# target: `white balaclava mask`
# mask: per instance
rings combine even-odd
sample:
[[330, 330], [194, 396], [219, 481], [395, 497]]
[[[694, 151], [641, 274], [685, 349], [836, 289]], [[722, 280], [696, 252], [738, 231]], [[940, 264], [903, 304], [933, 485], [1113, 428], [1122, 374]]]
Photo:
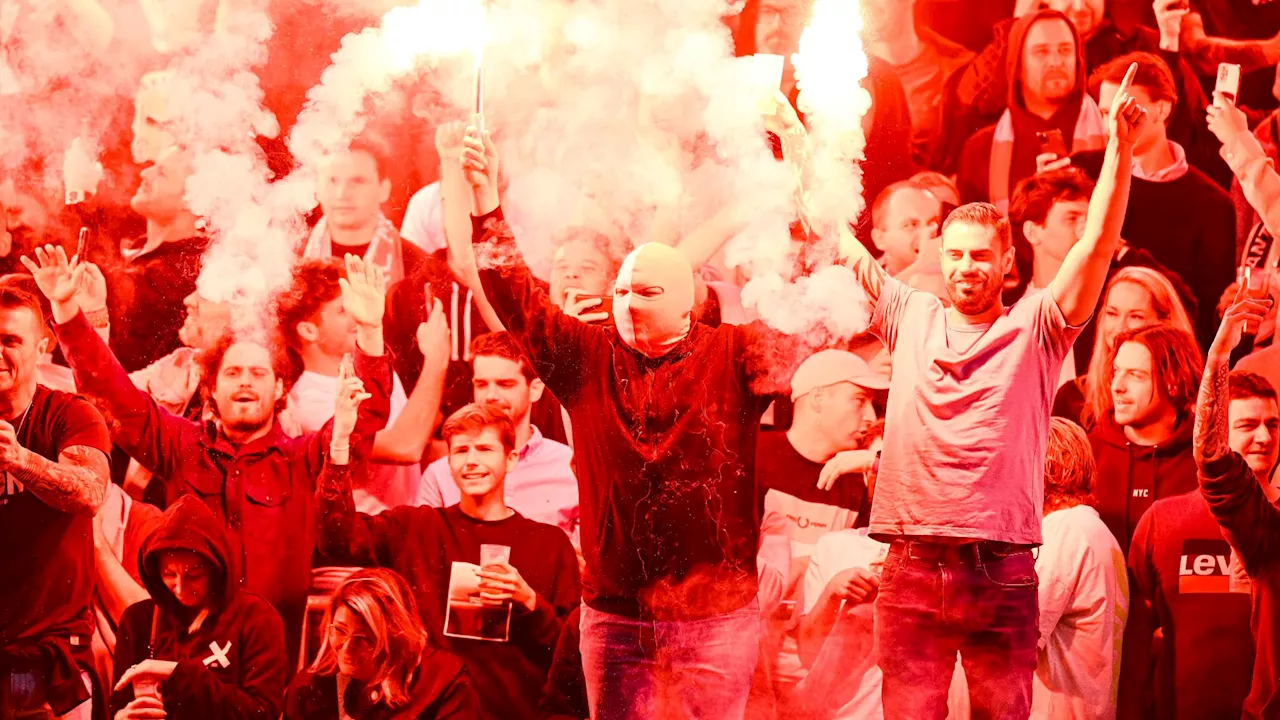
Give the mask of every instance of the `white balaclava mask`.
[[617, 330], [626, 344], [649, 357], [660, 357], [687, 336], [690, 330], [695, 295], [693, 271], [689, 262], [677, 249], [664, 244], [651, 242], [639, 246], [626, 257], [619, 271], [615, 285], [614, 313]]

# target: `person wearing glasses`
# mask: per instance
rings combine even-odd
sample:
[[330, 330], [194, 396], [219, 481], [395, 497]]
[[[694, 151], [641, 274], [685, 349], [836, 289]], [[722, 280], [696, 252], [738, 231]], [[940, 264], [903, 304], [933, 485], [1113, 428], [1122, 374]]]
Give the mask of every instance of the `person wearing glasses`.
[[292, 681], [285, 698], [285, 720], [378, 720], [385, 718], [428, 720], [470, 720], [478, 716], [479, 700], [461, 660], [453, 654], [429, 646], [411, 590], [403, 578], [391, 570], [379, 568], [359, 571], [348, 578], [332, 595], [326, 617], [327, 629], [316, 661]]

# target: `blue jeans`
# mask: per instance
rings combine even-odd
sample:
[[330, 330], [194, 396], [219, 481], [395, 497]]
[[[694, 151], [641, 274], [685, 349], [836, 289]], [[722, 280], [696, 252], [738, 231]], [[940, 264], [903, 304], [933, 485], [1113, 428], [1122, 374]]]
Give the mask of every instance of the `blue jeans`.
[[743, 717], [758, 656], [760, 633], [759, 603], [754, 599], [747, 606], [728, 614], [693, 621], [659, 621], [618, 616], [581, 606], [581, 653], [592, 720], [673, 719], [739, 720]]
[[974, 720], [1025, 720], [1030, 712], [1033, 675], [1037, 662], [1038, 582], [1030, 549], [996, 543], [955, 546], [900, 539], [893, 542], [884, 565], [875, 613], [879, 661], [883, 674], [882, 698], [886, 720], [941, 720], [947, 715], [947, 696], [958, 652], [966, 676]]

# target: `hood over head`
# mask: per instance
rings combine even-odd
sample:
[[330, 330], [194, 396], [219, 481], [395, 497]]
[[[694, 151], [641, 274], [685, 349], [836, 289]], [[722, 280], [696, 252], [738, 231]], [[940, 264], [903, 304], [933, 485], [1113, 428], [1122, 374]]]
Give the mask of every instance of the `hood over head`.
[[163, 513], [158, 524], [139, 550], [139, 573], [144, 585], [153, 599], [167, 611], [175, 612], [180, 609], [179, 603], [163, 582], [159, 568], [160, 555], [165, 551], [184, 550], [199, 554], [207, 560], [211, 569], [211, 609], [216, 610], [227, 606], [235, 589], [237, 574], [232, 566], [229, 544], [222, 524], [210, 509], [194, 495], [187, 495], [180, 498]]
[[688, 335], [692, 324], [695, 301], [695, 282], [691, 264], [679, 250], [661, 243], [651, 242], [639, 246], [626, 257], [619, 271], [615, 285], [614, 315], [617, 329], [623, 341], [629, 346], [651, 358], [661, 357]]
[[1031, 27], [1041, 20], [1056, 19], [1061, 20], [1068, 27], [1075, 42], [1077, 58], [1075, 84], [1067, 100], [1068, 105], [1077, 106], [1084, 96], [1088, 77], [1086, 67], [1084, 45], [1073, 23], [1061, 12], [1046, 9], [1023, 16], [1015, 21], [1010, 30], [1006, 60], [1008, 96], [1008, 107], [1012, 109], [1025, 110], [1020, 79], [1022, 72], [1022, 60], [1027, 36]]

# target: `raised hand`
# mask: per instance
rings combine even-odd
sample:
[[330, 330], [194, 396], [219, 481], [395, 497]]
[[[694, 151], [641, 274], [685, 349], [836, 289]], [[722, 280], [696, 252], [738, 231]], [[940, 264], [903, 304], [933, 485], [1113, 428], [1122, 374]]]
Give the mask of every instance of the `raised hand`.
[[435, 146], [440, 157], [453, 159], [459, 158], [463, 147], [463, 142], [467, 127], [467, 122], [459, 120], [443, 123], [438, 127], [435, 136]]
[[499, 206], [498, 186], [498, 156], [488, 132], [481, 129], [479, 119], [476, 115], [466, 128], [461, 155], [461, 164], [464, 175], [472, 190], [472, 214], [478, 217], [488, 214]]
[[359, 326], [370, 328], [381, 327], [385, 308], [386, 278], [381, 268], [354, 255], [349, 254], [345, 256], [347, 277], [339, 280], [345, 310]]
[[1133, 63], [1129, 68], [1118, 90], [1108, 117], [1108, 122], [1111, 136], [1124, 145], [1131, 145], [1136, 138], [1136, 134], [1146, 119], [1146, 110], [1131, 96], [1131, 87], [1138, 68], [1137, 63]]
[[1239, 343], [1246, 325], [1256, 330], [1271, 309], [1275, 299], [1270, 294], [1259, 298], [1250, 296], [1246, 288], [1242, 286], [1237, 290], [1235, 299], [1226, 312], [1213, 342], [1208, 352], [1210, 365], [1216, 360], [1229, 358], [1231, 353]]
[[78, 257], [73, 257], [69, 262], [62, 246], [46, 245], [42, 247], [37, 246], [34, 251], [36, 258], [35, 263], [27, 256], [21, 257], [21, 261], [31, 272], [41, 292], [54, 304], [71, 302], [82, 283], [81, 276], [83, 272]]
[[441, 302], [432, 296], [429, 283], [425, 291], [426, 305], [429, 311], [427, 320], [419, 324], [416, 333], [417, 347], [424, 357], [424, 362], [438, 370], [445, 368], [449, 361], [451, 342], [451, 333], [445, 318]]
[[360, 403], [372, 396], [365, 391], [362, 380], [355, 375], [352, 358], [349, 354], [344, 356], [340, 364], [338, 377], [331, 437], [331, 447], [345, 449], [349, 448], [349, 439], [355, 428]]
[[1176, 51], [1178, 47], [1177, 43], [1181, 33], [1182, 19], [1192, 11], [1184, 0], [1154, 0], [1153, 7], [1157, 25], [1160, 33], [1161, 47]]
[[76, 299], [83, 310], [88, 313], [107, 309], [108, 290], [104, 275], [95, 263], [82, 263], [83, 271], [80, 286], [77, 291]]
[[1206, 108], [1208, 127], [1222, 144], [1226, 144], [1239, 133], [1248, 131], [1247, 117], [1235, 104], [1230, 98], [1223, 94], [1214, 92], [1214, 102]]

